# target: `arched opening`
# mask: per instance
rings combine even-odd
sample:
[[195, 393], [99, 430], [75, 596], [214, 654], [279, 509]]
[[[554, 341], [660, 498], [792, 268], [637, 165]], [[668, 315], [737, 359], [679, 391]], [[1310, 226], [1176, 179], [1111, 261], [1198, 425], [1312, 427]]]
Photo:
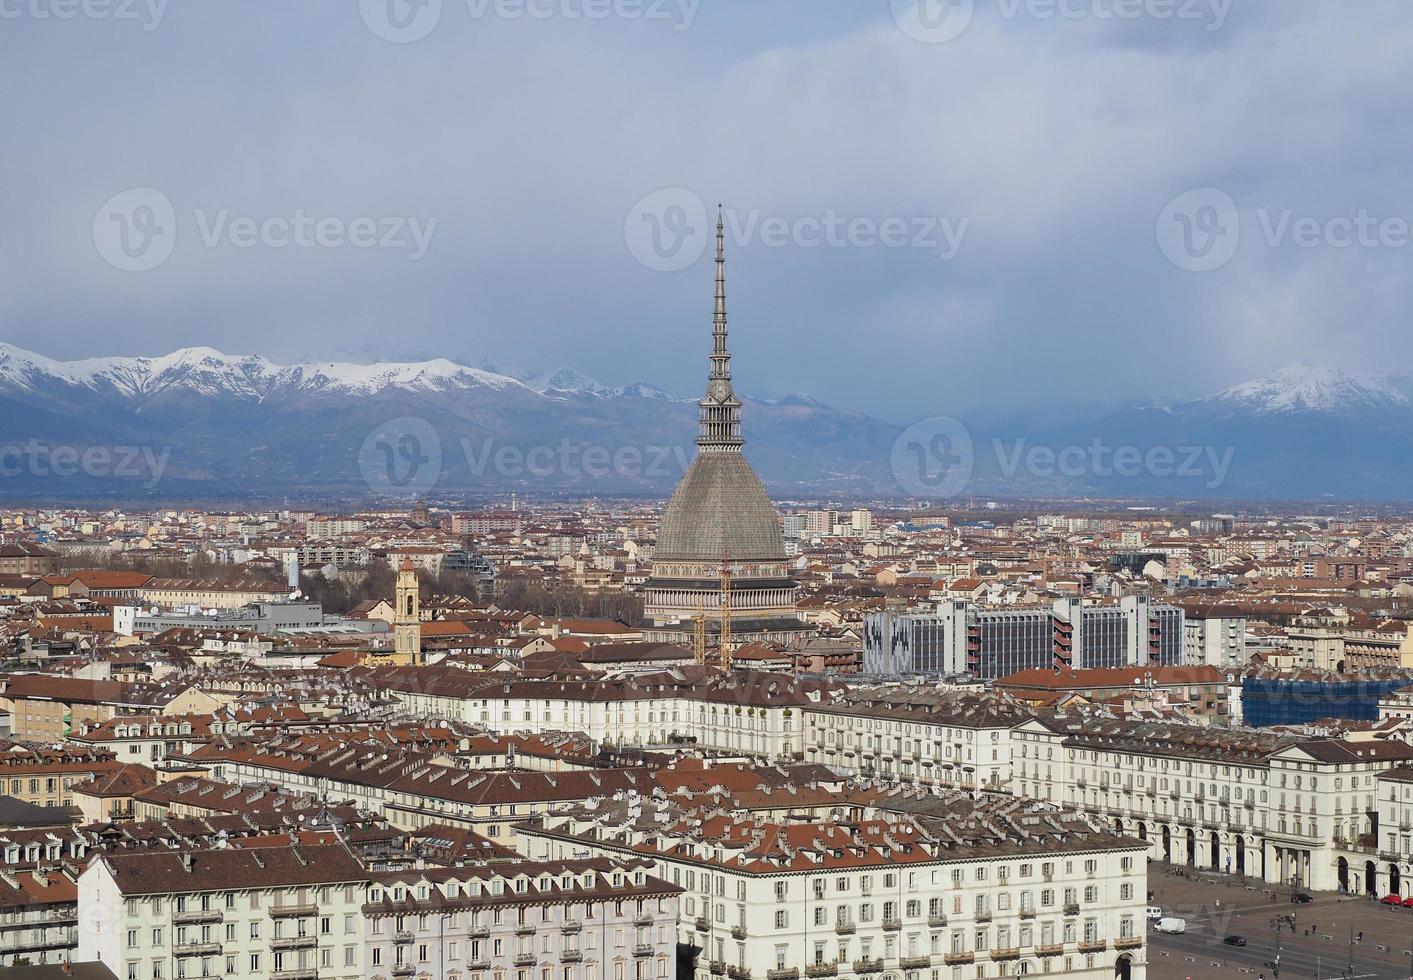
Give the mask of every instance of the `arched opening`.
[[1121, 818], [1115, 818], [1114, 823], [1114, 831], [1116, 835], [1122, 835], [1124, 832], [1123, 822]]
[[1346, 858], [1340, 857], [1337, 862], [1337, 878], [1339, 890], [1342, 892], [1348, 893], [1350, 889], [1349, 872], [1349, 866]]
[[1377, 896], [1377, 874], [1375, 864], [1372, 860], [1365, 862], [1365, 893], [1370, 896]]
[[1165, 824], [1162, 829], [1162, 838], [1163, 860], [1167, 863], [1172, 863], [1172, 851], [1171, 828]]
[[1401, 877], [1398, 865], [1390, 863], [1389, 868], [1389, 893], [1402, 896], [1401, 887]]
[[1238, 836], [1236, 840], [1236, 857], [1235, 859], [1236, 871], [1239, 875], [1246, 875], [1246, 851], [1244, 837]]
[[1132, 957], [1127, 954], [1123, 954], [1116, 960], [1114, 976], [1116, 980], [1131, 980], [1132, 968]]
[[1210, 837], [1210, 866], [1213, 871], [1219, 871], [1223, 870], [1220, 863], [1221, 855], [1220, 837], [1218, 832], [1212, 831]]
[[1186, 832], [1186, 842], [1187, 846], [1186, 863], [1189, 867], [1194, 867], [1196, 863], [1197, 835], [1194, 829], [1188, 828]]
[[1146, 823], [1140, 823], [1138, 826], [1138, 835], [1140, 839], [1146, 842], [1148, 841], [1148, 831]]

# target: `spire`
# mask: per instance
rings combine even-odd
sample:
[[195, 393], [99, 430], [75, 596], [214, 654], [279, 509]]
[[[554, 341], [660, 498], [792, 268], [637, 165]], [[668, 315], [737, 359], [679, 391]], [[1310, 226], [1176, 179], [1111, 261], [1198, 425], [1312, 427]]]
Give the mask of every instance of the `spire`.
[[742, 444], [739, 403], [731, 386], [730, 357], [727, 340], [727, 325], [724, 246], [725, 238], [724, 211], [718, 204], [715, 304], [713, 322], [711, 364], [706, 395], [699, 403], [700, 415], [698, 446], [703, 452], [739, 452]]

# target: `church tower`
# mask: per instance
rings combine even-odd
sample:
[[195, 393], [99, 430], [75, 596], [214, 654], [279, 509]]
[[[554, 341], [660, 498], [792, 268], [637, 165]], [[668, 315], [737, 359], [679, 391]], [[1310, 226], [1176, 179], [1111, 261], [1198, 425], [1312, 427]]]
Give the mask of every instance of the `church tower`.
[[397, 662], [401, 664], [418, 664], [421, 660], [420, 586], [415, 568], [410, 558], [404, 558], [398, 572], [395, 589], [394, 632], [394, 651]]
[[702, 631], [727, 645], [760, 641], [788, 644], [808, 634], [809, 629], [796, 615], [797, 587], [792, 578], [779, 521], [763, 485], [743, 455], [742, 403], [733, 390], [728, 336], [725, 276], [724, 219], [718, 213], [715, 294], [706, 392], [699, 402], [698, 452], [663, 513], [645, 596], [645, 636], [652, 641], [691, 644], [699, 617]]

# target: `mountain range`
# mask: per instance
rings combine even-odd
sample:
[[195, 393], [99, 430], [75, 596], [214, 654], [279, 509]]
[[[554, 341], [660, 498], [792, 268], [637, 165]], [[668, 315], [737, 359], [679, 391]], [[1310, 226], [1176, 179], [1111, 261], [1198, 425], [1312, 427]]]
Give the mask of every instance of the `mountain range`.
[[[0, 343], [0, 494], [9, 499], [120, 500], [354, 499], [378, 496], [476, 499], [517, 491], [527, 495], [661, 495], [669, 492], [691, 459], [696, 426], [696, 399], [675, 396], [646, 381], [607, 387], [568, 367], [516, 376], [439, 359], [405, 363], [281, 363], [196, 347], [157, 357], [112, 357], [59, 361]], [[1413, 494], [1413, 386], [1398, 376], [1361, 375], [1303, 363], [1209, 396], [1167, 404], [1132, 405], [1059, 421], [1051, 417], [960, 420], [970, 456], [970, 480], [946, 489], [972, 497], [1173, 497], [1187, 499], [1406, 499]], [[859, 499], [925, 497], [903, 473], [918, 430], [834, 407], [808, 395], [743, 399], [748, 456], [776, 497]]]

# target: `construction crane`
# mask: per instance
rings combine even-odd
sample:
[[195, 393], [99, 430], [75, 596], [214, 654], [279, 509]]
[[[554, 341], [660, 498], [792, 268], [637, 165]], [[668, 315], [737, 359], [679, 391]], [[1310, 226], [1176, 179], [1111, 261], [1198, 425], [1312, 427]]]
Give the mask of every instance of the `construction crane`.
[[728, 553], [724, 552], [720, 579], [720, 632], [719, 649], [722, 671], [730, 671], [732, 667], [732, 608], [731, 604], [732, 592], [731, 572]]
[[699, 602], [696, 615], [693, 622], [693, 642], [692, 647], [695, 660], [699, 664], [705, 664], [706, 656], [705, 606]]

